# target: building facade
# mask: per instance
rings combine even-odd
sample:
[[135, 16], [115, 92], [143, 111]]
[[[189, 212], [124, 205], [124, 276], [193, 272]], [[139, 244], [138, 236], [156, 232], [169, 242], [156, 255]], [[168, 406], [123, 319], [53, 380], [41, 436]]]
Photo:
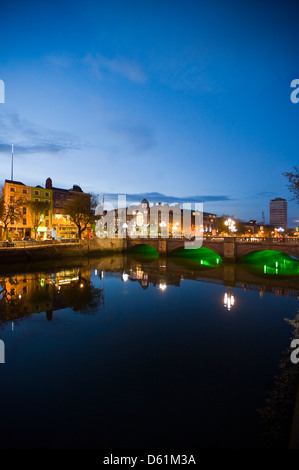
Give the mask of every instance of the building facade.
[[192, 237], [202, 232], [206, 235], [216, 235], [217, 227], [217, 218], [215, 214], [202, 212], [202, 223], [199, 227], [196, 212], [194, 211], [181, 208], [180, 204], [172, 205], [165, 203], [150, 203], [144, 198], [140, 204], [132, 204], [121, 209], [113, 209], [109, 211], [102, 210], [103, 216], [99, 221], [97, 225], [96, 235], [99, 237], [111, 237], [118, 236], [123, 237], [127, 235], [130, 237], [171, 237], [175, 238], [183, 236]]
[[287, 202], [285, 199], [281, 198], [275, 198], [270, 201], [270, 225], [274, 227], [279, 230], [284, 231], [288, 230], [287, 229]]
[[[44, 188], [41, 186], [37, 186], [35, 187], [31, 187], [31, 201], [38, 203], [44, 203], [42, 209], [34, 210], [34, 205], [30, 208], [31, 214], [32, 225], [37, 224], [37, 233], [39, 238], [43, 239], [52, 237], [52, 215], [53, 201], [52, 192], [49, 188]], [[34, 221], [38, 219], [37, 223]], [[47, 203], [48, 207], [46, 205]]]
[[[39, 240], [43, 240], [52, 238], [57, 239], [70, 239], [77, 237], [77, 227], [71, 220], [65, 209], [67, 202], [71, 199], [73, 195], [80, 193], [84, 194], [82, 190], [79, 186], [75, 185], [70, 189], [66, 189], [53, 187], [51, 178], [47, 178], [45, 187], [39, 186], [28, 186], [19, 181], [5, 180], [3, 191], [3, 195], [6, 207], [15, 208], [15, 217], [7, 225], [7, 235], [8, 239], [17, 240], [25, 237], [36, 238]], [[0, 221], [0, 235], [3, 236], [5, 222]]]
[[[31, 200], [31, 187], [26, 185], [19, 181], [5, 180], [3, 191], [4, 202], [6, 207], [6, 212], [11, 207], [15, 206], [19, 216], [15, 219], [9, 222], [7, 228], [8, 232], [8, 236], [12, 238], [23, 238], [26, 234], [31, 233], [32, 222], [30, 211], [26, 203]], [[2, 225], [4, 225], [6, 221], [2, 221]]]
[[46, 189], [52, 193], [52, 230], [54, 238], [76, 238], [77, 234], [77, 228], [75, 224], [71, 221], [69, 216], [66, 212], [65, 206], [76, 191], [73, 190], [77, 188], [77, 192], [83, 192], [81, 188], [74, 185], [71, 190], [55, 187], [53, 186], [51, 178], [47, 178], [46, 183]]

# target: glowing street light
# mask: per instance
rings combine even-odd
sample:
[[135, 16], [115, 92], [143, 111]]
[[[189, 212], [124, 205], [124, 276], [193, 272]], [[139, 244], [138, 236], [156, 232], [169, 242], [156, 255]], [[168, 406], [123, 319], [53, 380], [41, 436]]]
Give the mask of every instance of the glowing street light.
[[236, 226], [235, 225], [235, 221], [233, 219], [229, 218], [223, 223], [229, 228], [230, 232], [236, 232], [237, 230]]

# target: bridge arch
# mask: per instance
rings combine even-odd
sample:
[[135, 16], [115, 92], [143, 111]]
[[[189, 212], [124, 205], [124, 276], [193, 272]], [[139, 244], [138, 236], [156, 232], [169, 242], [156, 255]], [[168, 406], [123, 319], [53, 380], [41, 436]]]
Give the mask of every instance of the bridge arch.
[[157, 258], [159, 254], [158, 249], [158, 247], [153, 243], [143, 242], [138, 243], [130, 244], [130, 246], [128, 246], [128, 250], [131, 254], [140, 256], [145, 257]]
[[171, 252], [170, 256], [182, 258], [194, 261], [202, 265], [210, 266], [215, 265], [219, 265], [222, 261], [222, 257], [213, 249], [202, 246], [202, 247], [198, 248], [188, 249], [181, 247], [176, 248]]
[[239, 257], [239, 262], [251, 262], [256, 261], [258, 262], [263, 260], [266, 261], [274, 261], [278, 259], [281, 260], [285, 259], [286, 260], [290, 260], [299, 261], [297, 253], [294, 249], [294, 254], [292, 254], [292, 250], [267, 249], [261, 250], [255, 247], [248, 247], [248, 250], [243, 250], [243, 252]]
[[223, 259], [224, 253], [224, 251], [223, 244], [217, 243], [209, 243], [204, 241], [203, 245], [203, 249], [204, 248], [208, 249], [213, 252], [217, 255]]

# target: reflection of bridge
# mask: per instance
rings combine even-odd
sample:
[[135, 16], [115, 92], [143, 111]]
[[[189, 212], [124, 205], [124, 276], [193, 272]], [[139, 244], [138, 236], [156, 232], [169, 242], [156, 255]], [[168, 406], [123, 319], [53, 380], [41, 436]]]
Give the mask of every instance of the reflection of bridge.
[[[256, 238], [252, 239], [248, 238], [226, 237], [216, 237], [212, 238], [204, 238], [202, 245], [203, 246], [212, 250], [218, 254], [224, 261], [231, 262], [235, 262], [242, 258], [245, 255], [255, 252], [265, 250], [274, 250], [279, 251], [294, 257], [299, 258], [299, 239], [295, 238], [286, 238], [282, 240], [275, 238]], [[179, 248], [184, 248], [186, 242], [191, 243], [184, 238], [126, 238], [126, 248], [130, 249], [138, 245], [149, 245], [156, 249], [160, 255], [168, 255], [176, 249]]]

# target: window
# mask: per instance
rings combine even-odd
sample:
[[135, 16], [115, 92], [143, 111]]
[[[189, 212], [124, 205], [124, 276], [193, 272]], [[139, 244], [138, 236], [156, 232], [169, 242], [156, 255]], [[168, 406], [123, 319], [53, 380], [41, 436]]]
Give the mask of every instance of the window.
[[50, 200], [46, 200], [44, 201], [48, 204], [50, 204]]
[[35, 195], [39, 195], [40, 194], [38, 190], [35, 190], [34, 193]]
[[23, 194], [28, 194], [28, 190], [27, 189], [23, 189]]
[[39, 202], [39, 199], [37, 198], [35, 198], [35, 202]]
[[23, 218], [23, 225], [27, 225], [27, 221], [26, 218]]
[[14, 202], [14, 196], [10, 196], [10, 201], [11, 203]]
[[27, 215], [27, 208], [25, 207], [23, 207], [23, 215]]
[[47, 210], [49, 209], [45, 210], [45, 216], [48, 217], [49, 215], [49, 210]]
[[45, 226], [48, 227], [49, 225], [49, 220], [46, 220], [45, 222]]
[[10, 191], [13, 192], [15, 192], [15, 187], [10, 187]]
[[45, 192], [45, 197], [49, 197], [50, 196], [49, 192]]

